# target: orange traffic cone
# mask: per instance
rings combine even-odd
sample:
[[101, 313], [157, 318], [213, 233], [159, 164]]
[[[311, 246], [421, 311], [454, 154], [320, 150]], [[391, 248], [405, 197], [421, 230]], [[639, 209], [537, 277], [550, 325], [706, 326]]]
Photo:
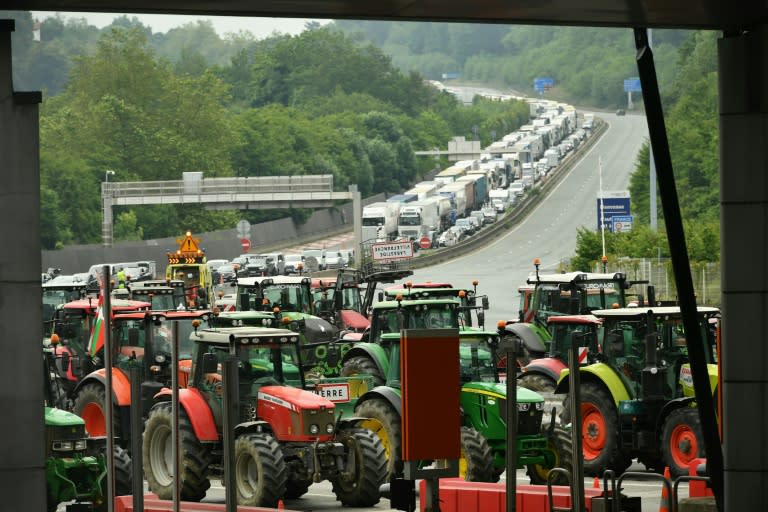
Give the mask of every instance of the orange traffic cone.
[[595, 475], [593, 482], [593, 486], [591, 486], [595, 489], [600, 489], [600, 482], [598, 477], [596, 476]]
[[277, 506], [277, 510], [284, 510], [285, 508], [284, 503], [282, 499], [281, 498], [278, 502]]
[[[668, 491], [667, 491], [667, 485], [663, 485], [662, 492], [660, 501], [659, 512], [669, 512], [670, 508]], [[669, 467], [665, 467], [664, 473], [663, 475], [668, 482], [671, 478]]]

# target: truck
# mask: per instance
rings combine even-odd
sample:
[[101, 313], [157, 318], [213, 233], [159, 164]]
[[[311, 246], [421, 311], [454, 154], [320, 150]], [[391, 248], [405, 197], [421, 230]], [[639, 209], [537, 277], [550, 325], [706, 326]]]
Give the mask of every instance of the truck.
[[362, 220], [362, 240], [388, 239], [393, 236], [397, 235], [398, 227], [398, 217], [401, 203], [395, 202], [377, 202], [363, 207]]
[[468, 198], [467, 191], [468, 187], [473, 185], [465, 181], [460, 181], [443, 186], [438, 194], [447, 197], [452, 201], [457, 217], [464, 217], [468, 209]]
[[438, 195], [428, 198], [428, 201], [436, 202], [438, 209], [438, 215], [440, 220], [438, 228], [439, 233], [454, 225], [456, 218], [456, 211], [449, 198], [442, 195]]
[[469, 174], [457, 180], [460, 182], [465, 181], [473, 183], [472, 187], [473, 197], [473, 202], [471, 210], [476, 210], [482, 207], [486, 200], [488, 195], [487, 178], [482, 174]]
[[438, 230], [440, 223], [439, 206], [437, 201], [431, 200], [425, 200], [407, 204], [400, 209], [398, 224], [398, 236], [414, 240], [418, 240], [423, 236], [431, 236], [434, 232]]
[[557, 166], [559, 163], [559, 152], [555, 149], [550, 148], [545, 151], [544, 155], [546, 158], [550, 169]]
[[503, 213], [512, 201], [511, 200], [510, 189], [503, 189], [500, 188], [489, 191], [489, 199], [491, 204], [498, 213]]
[[441, 171], [435, 176], [434, 180], [441, 183], [445, 185], [452, 183], [462, 176], [466, 174], [467, 170], [465, 166], [461, 166], [453, 165]]
[[433, 182], [424, 182], [417, 184], [404, 193], [406, 194], [413, 194], [417, 196], [419, 201], [423, 200], [429, 197], [434, 196], [437, 192], [438, 186]]
[[410, 194], [406, 193], [404, 194], [400, 194], [394, 195], [388, 198], [386, 202], [398, 203], [402, 204], [405, 203], [409, 203], [418, 200], [418, 196], [415, 194]]

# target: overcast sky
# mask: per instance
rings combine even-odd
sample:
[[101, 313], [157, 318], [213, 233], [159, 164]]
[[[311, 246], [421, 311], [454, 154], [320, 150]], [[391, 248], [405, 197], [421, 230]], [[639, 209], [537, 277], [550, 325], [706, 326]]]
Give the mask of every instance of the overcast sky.
[[[303, 32], [306, 21], [317, 21], [324, 24], [328, 20], [313, 20], [294, 18], [262, 18], [211, 16], [163, 15], [154, 15], [126, 13], [129, 18], [137, 17], [144, 24], [150, 27], [153, 32], [167, 33], [171, 28], [177, 28], [189, 23], [194, 23], [198, 20], [211, 19], [214, 28], [221, 37], [228, 33], [243, 30], [250, 31], [256, 38], [261, 39], [275, 32], [294, 35]], [[85, 18], [89, 24], [101, 28], [110, 24], [115, 17], [121, 16], [121, 14], [65, 12], [67, 13], [57, 13], [63, 18]], [[42, 21], [47, 17], [56, 16], [56, 12], [42, 12], [32, 11], [33, 18]]]

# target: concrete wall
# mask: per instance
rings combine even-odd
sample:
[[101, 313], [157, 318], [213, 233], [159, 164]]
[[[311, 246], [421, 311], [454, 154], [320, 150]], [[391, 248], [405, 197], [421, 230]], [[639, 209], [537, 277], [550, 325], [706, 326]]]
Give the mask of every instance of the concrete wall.
[[[99, 244], [70, 246], [60, 250], [42, 252], [42, 270], [52, 267], [61, 269], [63, 273], [68, 274], [87, 271], [92, 264], [141, 260], [156, 260], [158, 272], [165, 270], [167, 252], [174, 251], [179, 247], [175, 239], [185, 234], [180, 232], [177, 237], [130, 242], [115, 243], [112, 247], [106, 248]], [[290, 217], [251, 226], [251, 253], [267, 252], [284, 247], [306, 243], [343, 232], [351, 231], [353, 226], [352, 202], [333, 208], [314, 211], [305, 224], [297, 225]], [[195, 237], [201, 239], [201, 246], [205, 249], [208, 259], [231, 259], [242, 253], [238, 232], [234, 229], [203, 233], [192, 233]], [[384, 193], [364, 199], [363, 205], [386, 199]]]

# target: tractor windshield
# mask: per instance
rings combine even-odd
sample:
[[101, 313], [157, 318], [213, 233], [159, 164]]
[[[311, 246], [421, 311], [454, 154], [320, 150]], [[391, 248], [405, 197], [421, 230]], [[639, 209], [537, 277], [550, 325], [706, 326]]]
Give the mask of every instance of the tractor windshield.
[[496, 371], [492, 352], [486, 335], [468, 335], [465, 333], [460, 333], [460, 373], [462, 382], [496, 382]]
[[278, 306], [282, 311], [312, 313], [312, 302], [310, 293], [308, 287], [301, 285], [280, 284], [269, 286], [264, 289], [262, 293], [264, 299], [267, 299], [272, 306]]

